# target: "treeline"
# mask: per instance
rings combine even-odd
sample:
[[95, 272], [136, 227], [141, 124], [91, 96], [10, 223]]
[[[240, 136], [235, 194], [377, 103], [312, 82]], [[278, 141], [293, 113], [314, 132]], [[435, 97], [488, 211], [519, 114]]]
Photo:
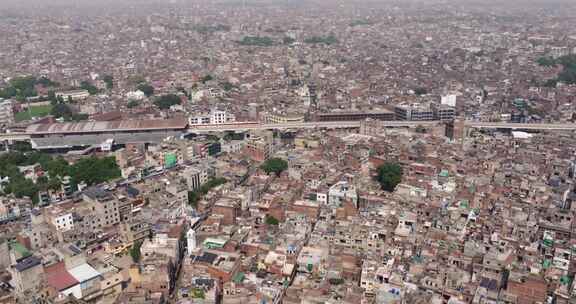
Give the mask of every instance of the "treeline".
[[60, 84], [49, 79], [44, 77], [38, 78], [31, 76], [25, 76], [21, 77], [16, 77], [12, 79], [8, 82], [8, 86], [0, 90], [0, 98], [6, 98], [4, 99], [13, 98], [22, 101], [29, 97], [33, 97], [38, 96], [38, 92], [36, 90], [36, 85], [40, 85], [46, 88], [53, 87], [59, 87]]
[[555, 87], [558, 82], [569, 84], [576, 84], [576, 55], [570, 55], [561, 57], [555, 59], [551, 57], [542, 57], [537, 60], [537, 63], [542, 66], [546, 66], [549, 67], [561, 65], [563, 68], [556, 78], [550, 79], [544, 84], [546, 86]]
[[[88, 185], [98, 184], [112, 179], [120, 177], [121, 173], [114, 157], [108, 157], [100, 158], [94, 157], [84, 158], [73, 164], [69, 164], [62, 156], [53, 157], [44, 153], [36, 152], [12, 152], [0, 155], [0, 176], [4, 181], [2, 185], [4, 194], [14, 194], [17, 198], [30, 197], [36, 204], [38, 199], [38, 193], [41, 191], [60, 189], [62, 180], [66, 176], [70, 176], [73, 189], [80, 183], [84, 182]], [[24, 174], [20, 173], [18, 166], [29, 166], [39, 164], [45, 174], [37, 178], [37, 183], [25, 178]]]

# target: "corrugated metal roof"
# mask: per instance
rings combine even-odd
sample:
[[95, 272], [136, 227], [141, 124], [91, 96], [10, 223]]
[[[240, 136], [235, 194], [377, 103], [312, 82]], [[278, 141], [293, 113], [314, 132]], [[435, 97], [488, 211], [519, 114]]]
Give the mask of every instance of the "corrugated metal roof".
[[70, 275], [80, 283], [88, 281], [101, 275], [100, 273], [87, 263], [85, 263], [80, 265], [69, 270]]
[[184, 129], [187, 125], [187, 121], [184, 119], [168, 119], [164, 120], [131, 120], [109, 121], [78, 122], [74, 123], [35, 124], [28, 126], [25, 133], [32, 134], [59, 134], [82, 133], [107, 132], [118, 131], [145, 130], [172, 129]]
[[56, 290], [61, 291], [68, 288], [73, 286], [79, 283], [65, 268], [65, 264], [62, 262], [45, 267], [46, 280], [49, 286], [53, 286]]

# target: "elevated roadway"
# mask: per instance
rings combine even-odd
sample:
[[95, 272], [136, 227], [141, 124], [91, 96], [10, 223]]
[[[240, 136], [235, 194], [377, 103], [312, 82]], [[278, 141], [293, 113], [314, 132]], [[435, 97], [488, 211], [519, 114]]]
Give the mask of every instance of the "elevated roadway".
[[501, 123], [479, 122], [465, 122], [464, 126], [469, 128], [486, 129], [513, 129], [536, 130], [576, 130], [576, 124], [566, 123]]
[[[288, 123], [270, 124], [253, 122], [218, 125], [192, 126], [187, 128], [186, 133], [191, 134], [197, 134], [214, 132], [235, 131], [265, 130], [316, 129], [349, 129], [360, 128], [362, 121], [332, 121], [330, 122], [310, 122]], [[576, 124], [566, 123], [536, 123], [532, 124], [526, 123], [477, 122], [466, 121], [463, 126], [467, 128], [486, 129], [513, 129], [536, 130], [548, 130], [552, 131], [561, 130], [576, 130]], [[379, 121], [378, 125], [382, 127], [400, 127], [433, 126], [443, 123], [439, 121]], [[0, 142], [7, 141], [29, 141], [34, 134], [22, 133], [2, 133], [0, 136]], [[50, 136], [62, 136], [61, 140], [66, 141], [67, 135], [54, 133]], [[112, 133], [103, 137], [115, 137], [116, 135]], [[96, 135], [86, 135], [90, 137]]]
[[[333, 122], [310, 122], [290, 123], [270, 124], [248, 123], [231, 124], [190, 127], [188, 129], [188, 133], [222, 132], [223, 131], [238, 131], [261, 130], [275, 130], [298, 129], [347, 129], [360, 128], [361, 124], [361, 121], [335, 121]], [[437, 125], [439, 121], [424, 121], [420, 122], [406, 121], [382, 121], [378, 124], [383, 127], [414, 127], [419, 125], [428, 126]]]

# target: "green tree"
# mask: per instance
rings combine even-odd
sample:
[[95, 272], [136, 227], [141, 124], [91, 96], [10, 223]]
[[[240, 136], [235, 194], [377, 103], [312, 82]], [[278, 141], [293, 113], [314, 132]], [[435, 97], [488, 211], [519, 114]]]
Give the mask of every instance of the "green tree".
[[127, 108], [133, 108], [138, 106], [139, 104], [139, 102], [135, 100], [132, 100], [127, 103]]
[[278, 176], [284, 171], [288, 168], [288, 163], [284, 160], [280, 158], [272, 158], [267, 160], [261, 165], [261, 169], [265, 171], [267, 174], [274, 173]]
[[149, 97], [153, 95], [155, 90], [154, 87], [149, 84], [145, 83], [142, 83], [137, 86], [138, 91], [139, 90], [142, 91], [145, 95], [145, 96]]
[[52, 115], [57, 118], [61, 118], [68, 119], [73, 116], [72, 115], [73, 113], [70, 107], [66, 104], [62, 103], [58, 103], [52, 107], [51, 114]]
[[199, 192], [195, 191], [189, 191], [188, 194], [188, 201], [189, 205], [195, 208], [197, 208], [199, 202], [201, 198], [201, 194]]
[[230, 91], [234, 89], [236, 87], [231, 83], [226, 81], [221, 84], [223, 89], [226, 91]]
[[201, 78], [201, 81], [204, 85], [207, 81], [208, 82], [214, 79], [213, 76], [208, 74]]
[[174, 94], [166, 94], [168, 95], [163, 95], [157, 98], [154, 103], [157, 106], [161, 109], [169, 109], [171, 106], [176, 105], [181, 103], [181, 101], [180, 97]]
[[98, 184], [121, 176], [121, 172], [114, 157], [105, 157], [103, 158], [92, 157], [88, 158], [83, 158], [76, 162], [70, 169], [70, 175], [76, 183], [84, 182], [90, 185]]
[[58, 98], [57, 98], [54, 90], [50, 90], [49, 92], [48, 90], [48, 96], [47, 94], [48, 99], [54, 107], [58, 102]]
[[290, 37], [284, 37], [283, 40], [283, 44], [288, 45], [289, 45], [293, 44], [296, 40]]
[[415, 132], [418, 133], [426, 133], [426, 129], [425, 127], [421, 125], [417, 125], [415, 129]]
[[31, 143], [27, 142], [17, 141], [19, 142], [13, 142], [15, 143], [10, 146], [10, 150], [18, 151], [19, 152], [28, 152], [32, 151]]
[[113, 88], [114, 84], [114, 79], [112, 75], [104, 75], [102, 79], [105, 84], [107, 89], [110, 90]]
[[337, 44], [338, 42], [337, 38], [332, 34], [331, 35], [325, 36], [315, 36], [305, 39], [304, 42], [310, 44], [324, 44], [328, 45]]
[[266, 215], [265, 222], [267, 225], [271, 226], [275, 226], [279, 225], [279, 220], [274, 217], [270, 215]]
[[80, 88], [86, 90], [91, 94], [89, 95], [94, 95], [98, 93], [99, 92], [98, 88], [90, 83], [91, 82], [86, 81], [82, 81], [80, 84]]
[[377, 180], [380, 184], [383, 190], [390, 192], [394, 191], [396, 186], [401, 182], [403, 172], [402, 168], [399, 164], [387, 162], [378, 168]]
[[246, 36], [240, 41], [238, 41], [238, 44], [245, 46], [259, 46], [266, 47], [274, 45], [274, 41], [272, 38], [268, 37], [250, 36]]
[[17, 91], [14, 87], [10, 86], [3, 89], [0, 89], [0, 98], [4, 98], [6, 99], [11, 98], [17, 95], [18, 92]]
[[188, 201], [191, 206], [195, 208], [197, 208], [197, 204], [202, 198], [205, 195], [212, 189], [218, 186], [226, 183], [228, 181], [224, 178], [211, 178], [209, 181], [204, 184], [198, 189], [194, 191], [189, 191], [188, 194]]
[[537, 63], [541, 66], [550, 67], [556, 65], [556, 62], [554, 58], [550, 57], [541, 57], [537, 59]]
[[141, 250], [142, 242], [140, 241], [138, 241], [134, 243], [130, 250], [130, 255], [134, 263], [139, 263], [139, 262], [141, 258]]
[[424, 95], [425, 95], [429, 92], [428, 91], [426, 88], [422, 87], [417, 87], [419, 88], [414, 89], [414, 93], [419, 96]]

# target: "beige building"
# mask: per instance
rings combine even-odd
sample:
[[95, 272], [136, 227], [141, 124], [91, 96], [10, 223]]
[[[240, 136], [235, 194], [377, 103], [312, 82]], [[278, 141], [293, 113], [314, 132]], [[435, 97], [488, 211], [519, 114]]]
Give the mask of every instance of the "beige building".
[[108, 227], [118, 224], [120, 221], [119, 202], [112, 194], [98, 187], [93, 187], [85, 190], [83, 194], [83, 198], [88, 204], [94, 214], [91, 220], [93, 229], [96, 229]]
[[5, 125], [5, 126], [13, 124], [15, 121], [14, 119], [13, 104], [11, 100], [5, 100], [1, 98], [0, 99], [0, 126]]

